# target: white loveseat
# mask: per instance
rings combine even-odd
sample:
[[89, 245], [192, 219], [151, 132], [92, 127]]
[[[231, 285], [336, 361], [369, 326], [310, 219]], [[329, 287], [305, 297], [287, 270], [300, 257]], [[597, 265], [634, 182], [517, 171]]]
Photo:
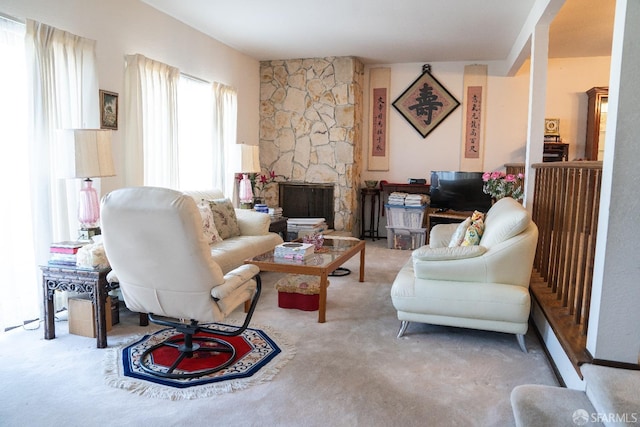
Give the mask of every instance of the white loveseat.
[[[241, 234], [210, 245], [212, 258], [221, 268], [224, 274], [243, 264], [244, 260], [261, 254], [272, 249], [277, 245], [283, 243], [282, 237], [276, 233], [269, 232], [270, 218], [268, 214], [258, 212], [248, 209], [234, 209]], [[185, 193], [193, 198], [198, 203], [203, 200], [223, 199], [224, 195], [220, 190], [214, 189], [206, 191], [186, 191]]]
[[402, 323], [398, 337], [402, 336], [410, 322], [416, 322], [510, 333], [517, 334], [521, 348], [525, 351], [524, 336], [527, 332], [530, 306], [529, 284], [537, 241], [538, 231], [529, 214], [520, 204], [511, 198], [505, 198], [496, 202], [486, 214], [484, 230], [479, 245], [447, 247], [458, 224], [438, 224], [431, 230], [429, 245], [416, 250], [398, 274], [391, 289], [392, 302]]
[[[240, 231], [240, 235], [227, 238], [209, 245], [213, 261], [220, 266], [223, 275], [244, 264], [244, 260], [258, 255], [272, 249], [277, 245], [283, 243], [282, 237], [278, 233], [269, 232], [270, 218], [268, 214], [256, 212], [248, 209], [234, 209]], [[205, 191], [188, 191], [184, 193], [193, 198], [197, 204], [204, 200], [225, 199], [221, 190], [213, 189]], [[113, 270], [108, 276], [108, 281], [112, 283], [118, 282], [117, 271]], [[153, 222], [151, 212], [149, 218]], [[158, 232], [163, 232], [159, 227]]]

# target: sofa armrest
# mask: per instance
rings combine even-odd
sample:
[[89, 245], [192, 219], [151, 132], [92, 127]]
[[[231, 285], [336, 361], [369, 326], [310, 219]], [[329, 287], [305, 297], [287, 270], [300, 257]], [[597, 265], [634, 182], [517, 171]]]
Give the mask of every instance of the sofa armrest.
[[433, 248], [425, 246], [413, 251], [412, 256], [414, 260], [429, 261], [466, 259], [476, 257], [482, 255], [486, 252], [487, 248], [483, 246], [479, 246], [474, 246], [441, 247]]
[[259, 274], [260, 270], [256, 265], [244, 264], [224, 275], [224, 283], [215, 287], [211, 291], [211, 295], [214, 299], [219, 300], [226, 298], [230, 295], [239, 287]]
[[506, 241], [489, 248], [481, 255], [469, 258], [441, 260], [427, 260], [413, 259], [415, 276], [422, 279], [469, 282], [481, 282], [510, 284], [527, 287], [529, 286], [538, 233], [535, 224], [531, 223], [527, 230], [523, 233]]
[[431, 248], [446, 247], [448, 246], [452, 236], [456, 230], [459, 224], [454, 223], [452, 224], [438, 224], [432, 227], [429, 233], [429, 245]]
[[269, 233], [269, 229], [271, 222], [269, 214], [254, 211], [249, 209], [235, 209], [237, 220], [241, 235], [246, 236], [265, 235]]
[[414, 258], [413, 260], [415, 276], [419, 279], [469, 282], [490, 282], [487, 272], [487, 268], [485, 256], [476, 256], [478, 257], [458, 259], [423, 260]]

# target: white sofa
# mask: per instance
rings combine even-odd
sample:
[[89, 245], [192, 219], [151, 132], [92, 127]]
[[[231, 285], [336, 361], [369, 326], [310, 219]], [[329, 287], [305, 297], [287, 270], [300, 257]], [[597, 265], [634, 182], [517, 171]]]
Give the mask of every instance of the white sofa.
[[511, 198], [503, 198], [495, 203], [486, 215], [484, 232], [478, 246], [465, 246], [447, 247], [458, 224], [437, 224], [431, 231], [429, 245], [416, 250], [398, 274], [391, 289], [392, 302], [402, 323], [397, 337], [402, 337], [410, 322], [416, 322], [510, 333], [516, 334], [521, 347], [525, 353], [524, 336], [528, 329], [530, 306], [529, 284], [537, 241], [538, 231], [529, 214], [520, 204]]
[[[221, 268], [224, 274], [243, 264], [246, 259], [253, 257], [272, 249], [277, 245], [283, 243], [282, 237], [276, 233], [269, 232], [270, 218], [268, 214], [258, 212], [248, 209], [235, 209], [236, 215], [241, 234], [210, 245], [212, 258]], [[206, 191], [186, 191], [185, 193], [193, 198], [197, 203], [203, 200], [221, 199], [225, 197], [220, 190], [214, 189]]]
[[[258, 255], [272, 249], [277, 245], [283, 243], [282, 237], [276, 233], [269, 232], [270, 218], [268, 214], [256, 212], [248, 209], [235, 209], [240, 235], [228, 238], [210, 245], [211, 256], [214, 262], [220, 266], [223, 275], [244, 264], [244, 260]], [[223, 199], [225, 195], [219, 190], [213, 189], [205, 191], [186, 191], [185, 193], [193, 198], [197, 204], [203, 200]], [[108, 276], [109, 283], [118, 282], [117, 271], [113, 270]], [[163, 232], [160, 228], [157, 232]]]

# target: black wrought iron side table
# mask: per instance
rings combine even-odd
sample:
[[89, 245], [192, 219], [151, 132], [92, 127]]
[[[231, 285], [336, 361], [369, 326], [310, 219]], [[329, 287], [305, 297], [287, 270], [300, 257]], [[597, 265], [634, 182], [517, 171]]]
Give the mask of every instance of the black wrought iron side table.
[[[376, 238], [380, 239], [379, 234], [380, 204], [380, 190], [376, 188], [361, 188], [361, 229], [360, 240], [368, 237], [375, 241]], [[366, 229], [365, 218], [365, 213], [366, 201], [369, 196], [370, 200], [369, 223]]]

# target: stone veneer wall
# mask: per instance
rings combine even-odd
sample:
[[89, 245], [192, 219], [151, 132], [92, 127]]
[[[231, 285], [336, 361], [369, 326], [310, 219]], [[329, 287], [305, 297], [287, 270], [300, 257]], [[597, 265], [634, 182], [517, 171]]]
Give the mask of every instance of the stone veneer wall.
[[[273, 171], [292, 182], [311, 183], [334, 183], [334, 201], [335, 219], [334, 226], [336, 230], [352, 231], [356, 221], [360, 178], [361, 174], [364, 66], [358, 59], [351, 57], [329, 57], [323, 58], [263, 61], [260, 65], [260, 161], [263, 172]], [[273, 184], [267, 187], [264, 196], [269, 206], [276, 206], [278, 202], [277, 185]]]

